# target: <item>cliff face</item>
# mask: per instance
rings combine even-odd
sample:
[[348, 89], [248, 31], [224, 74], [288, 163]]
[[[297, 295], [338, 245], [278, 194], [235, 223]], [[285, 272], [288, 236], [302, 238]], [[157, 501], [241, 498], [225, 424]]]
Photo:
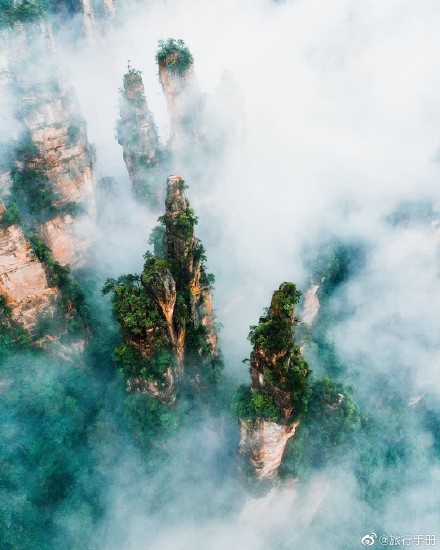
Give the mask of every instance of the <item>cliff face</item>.
[[119, 144], [123, 146], [123, 156], [132, 184], [133, 194], [140, 200], [154, 207], [159, 205], [160, 191], [158, 184], [158, 168], [160, 157], [159, 140], [154, 122], [145, 97], [143, 81], [140, 72], [131, 68], [124, 76], [123, 87], [119, 101], [120, 117], [117, 126], [117, 136]]
[[59, 294], [58, 289], [49, 287], [44, 267], [32, 251], [30, 244], [19, 225], [15, 224], [7, 225], [3, 223], [4, 206], [0, 202], [0, 295], [4, 297], [14, 320], [20, 324], [23, 328], [30, 331], [34, 328], [41, 313], [53, 314]]
[[75, 11], [81, 15], [81, 19], [83, 30], [85, 35], [90, 38], [95, 36], [97, 31], [101, 31], [103, 23], [104, 23], [114, 17], [117, 5], [117, 0], [71, 0]]
[[318, 314], [320, 306], [319, 297], [318, 299], [317, 293], [320, 287], [320, 284], [312, 284], [308, 291], [304, 295], [304, 302], [303, 309], [302, 320], [308, 327], [312, 326]]
[[25, 128], [22, 141], [17, 150], [12, 190], [26, 214], [32, 218], [41, 235], [51, 250], [56, 261], [63, 265], [77, 266], [82, 263], [93, 232], [91, 225], [94, 212], [94, 152], [87, 138], [86, 124], [80, 113], [74, 92], [64, 81], [55, 64], [51, 29], [42, 24], [17, 30], [12, 41], [10, 67], [12, 90], [17, 98], [19, 114]]
[[253, 471], [258, 479], [271, 478], [276, 474], [281, 463], [285, 448], [289, 439], [294, 435], [299, 422], [295, 422], [287, 424], [280, 424], [262, 419], [258, 419], [251, 425], [245, 422], [240, 422], [240, 435], [239, 452], [242, 456], [246, 456]]
[[168, 404], [175, 399], [177, 388], [189, 384], [193, 387], [207, 387], [212, 381], [219, 363], [217, 336], [212, 305], [212, 296], [210, 284], [212, 276], [207, 275], [204, 266], [205, 256], [203, 246], [195, 236], [194, 229], [197, 220], [184, 193], [184, 182], [180, 176], [174, 174], [168, 178], [165, 215], [159, 219], [161, 224], [153, 231], [151, 241], [154, 245], [155, 254], [147, 253], [142, 276], [125, 276], [116, 281], [110, 280], [103, 292], [113, 291], [114, 310], [122, 329], [125, 344], [116, 351], [125, 367], [128, 377], [129, 389], [148, 393]]
[[169, 39], [168, 41], [160, 43], [160, 47], [157, 57], [159, 68], [159, 78], [166, 98], [170, 122], [170, 137], [169, 146], [172, 153], [178, 156], [185, 156], [192, 153], [192, 148], [198, 145], [200, 140], [200, 124], [203, 108], [203, 98], [194, 72], [193, 57], [184, 43], [180, 40]]
[[257, 326], [251, 328], [250, 338], [253, 348], [250, 358], [250, 366], [251, 384], [250, 388], [241, 388], [235, 399], [234, 408], [240, 419], [241, 436], [239, 451], [245, 461], [251, 468], [257, 478], [270, 478], [275, 476], [280, 465], [287, 441], [293, 436], [298, 425], [298, 417], [302, 411], [303, 401], [307, 386], [307, 379], [310, 373], [309, 369], [292, 337], [293, 328], [297, 322], [294, 315], [294, 310], [300, 296], [293, 283], [283, 283], [273, 295], [270, 307], [265, 315], [261, 317]]

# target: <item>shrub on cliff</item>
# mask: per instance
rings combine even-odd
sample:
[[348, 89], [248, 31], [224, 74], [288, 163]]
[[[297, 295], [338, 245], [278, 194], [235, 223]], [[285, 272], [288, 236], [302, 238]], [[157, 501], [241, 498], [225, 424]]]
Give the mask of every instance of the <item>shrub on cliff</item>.
[[172, 38], [168, 38], [166, 41], [160, 40], [159, 43], [159, 49], [156, 55], [156, 60], [159, 66], [178, 72], [183, 72], [189, 68], [193, 63], [193, 56], [183, 40], [176, 40]]

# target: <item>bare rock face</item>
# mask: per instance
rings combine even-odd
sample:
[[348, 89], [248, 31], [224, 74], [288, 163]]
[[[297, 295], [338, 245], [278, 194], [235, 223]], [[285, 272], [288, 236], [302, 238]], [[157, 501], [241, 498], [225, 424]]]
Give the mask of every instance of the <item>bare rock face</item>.
[[266, 314], [261, 317], [257, 326], [251, 328], [249, 338], [253, 346], [250, 361], [251, 387], [242, 387], [236, 394], [233, 407], [239, 416], [241, 437], [239, 447], [239, 452], [245, 462], [253, 471], [257, 478], [272, 478], [277, 474], [287, 442], [293, 436], [298, 425], [310, 371], [293, 339], [293, 328], [297, 322], [294, 314], [300, 295], [293, 283], [283, 283], [278, 290], [273, 293], [271, 304]]
[[[49, 286], [44, 268], [33, 252], [21, 228], [17, 225], [4, 226], [0, 225], [0, 295], [5, 297], [8, 305], [11, 309], [13, 319], [19, 323], [27, 330], [32, 330], [36, 323], [41, 313], [49, 314], [54, 312], [56, 303], [59, 293], [57, 289]], [[0, 204], [0, 222], [4, 207]]]
[[74, 91], [65, 82], [55, 62], [53, 40], [49, 27], [42, 23], [15, 32], [10, 45], [11, 56], [9, 69], [11, 74], [10, 86], [18, 101], [19, 114], [24, 124], [25, 130], [16, 158], [17, 185], [25, 207], [35, 216], [35, 224], [39, 225], [41, 235], [52, 251], [54, 258], [62, 265], [78, 266], [82, 263], [93, 233], [94, 201], [94, 151], [87, 138], [86, 124], [80, 113], [79, 107]]
[[239, 450], [240, 454], [247, 456], [250, 464], [257, 479], [264, 479], [273, 478], [276, 474], [281, 463], [285, 448], [288, 441], [294, 435], [299, 422], [284, 425], [262, 419], [258, 419], [254, 423], [250, 422], [240, 422], [240, 439]]
[[52, 252], [54, 258], [60, 265], [64, 266], [69, 265], [73, 267], [77, 267], [83, 264], [85, 255], [89, 246], [93, 239], [90, 235], [80, 233], [81, 224], [70, 215], [66, 214], [57, 216], [50, 220], [41, 224], [40, 231], [41, 236]]
[[120, 119], [117, 125], [117, 135], [119, 144], [123, 146], [123, 156], [132, 184], [133, 193], [137, 198], [151, 206], [157, 206], [160, 198], [160, 190], [158, 186], [158, 168], [160, 157], [159, 140], [154, 122], [146, 100], [141, 73], [133, 69], [129, 69], [125, 75], [119, 103], [120, 111]]
[[320, 304], [317, 294], [320, 284], [312, 284], [310, 288], [304, 295], [304, 302], [302, 319], [303, 323], [310, 327], [312, 326], [319, 312]]
[[193, 147], [197, 145], [200, 139], [200, 119], [203, 108], [203, 100], [197, 80], [195, 76], [192, 56], [183, 41], [170, 39], [166, 42], [161, 44], [157, 57], [159, 68], [159, 78], [166, 98], [170, 122], [170, 149], [177, 156], [191, 153]]

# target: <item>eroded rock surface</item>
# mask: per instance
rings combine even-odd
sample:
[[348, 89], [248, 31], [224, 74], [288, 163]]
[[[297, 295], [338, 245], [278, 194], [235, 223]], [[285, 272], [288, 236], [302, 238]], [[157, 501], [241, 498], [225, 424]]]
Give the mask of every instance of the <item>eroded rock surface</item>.
[[0, 202], [0, 295], [4, 296], [12, 314], [13, 319], [19, 323], [24, 329], [31, 330], [36, 324], [40, 313], [50, 314], [55, 311], [55, 305], [59, 294], [57, 289], [49, 286], [44, 267], [33, 252], [27, 239], [18, 225], [12, 225], [5, 227], [1, 225], [1, 218], [4, 208]]
[[298, 418], [302, 411], [307, 382], [310, 371], [293, 339], [293, 329], [297, 322], [295, 318], [295, 306], [298, 302], [300, 294], [293, 283], [284, 283], [273, 294], [270, 307], [266, 314], [261, 317], [257, 326], [251, 328], [250, 338], [253, 348], [250, 358], [250, 366], [251, 386], [247, 389], [242, 387], [237, 394], [235, 403], [240, 421], [240, 435], [239, 452], [245, 462], [252, 470], [257, 478], [271, 478], [275, 476], [281, 463], [287, 442], [294, 434], [299, 423]]
[[247, 457], [256, 477], [260, 479], [270, 478], [275, 476], [281, 463], [286, 445], [288, 441], [294, 435], [299, 422], [295, 422], [287, 424], [280, 424], [262, 419], [259, 419], [254, 422], [241, 422], [240, 427], [240, 437], [239, 452]]
[[153, 207], [158, 207], [160, 197], [164, 195], [160, 192], [159, 164], [160, 158], [159, 140], [151, 111], [149, 109], [145, 95], [141, 72], [131, 69], [125, 74], [119, 103], [120, 111], [120, 119], [117, 126], [117, 135], [119, 144], [123, 146], [123, 156], [130, 178], [134, 195], [142, 201]]

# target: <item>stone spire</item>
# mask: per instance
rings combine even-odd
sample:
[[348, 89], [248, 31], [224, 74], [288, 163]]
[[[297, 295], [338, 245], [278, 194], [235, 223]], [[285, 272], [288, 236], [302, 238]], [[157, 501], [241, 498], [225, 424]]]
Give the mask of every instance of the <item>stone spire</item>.
[[251, 327], [249, 338], [254, 347], [250, 357], [250, 367], [251, 383], [250, 387], [242, 386], [235, 396], [233, 407], [239, 417], [241, 433], [239, 451], [243, 458], [251, 467], [257, 478], [270, 478], [276, 475], [288, 440], [293, 436], [298, 425], [307, 386], [307, 381], [310, 371], [302, 356], [299, 348], [293, 340], [293, 329], [297, 322], [294, 315], [295, 308], [300, 296], [294, 284], [285, 282], [273, 294], [270, 306], [265, 315], [261, 317], [257, 326]]

